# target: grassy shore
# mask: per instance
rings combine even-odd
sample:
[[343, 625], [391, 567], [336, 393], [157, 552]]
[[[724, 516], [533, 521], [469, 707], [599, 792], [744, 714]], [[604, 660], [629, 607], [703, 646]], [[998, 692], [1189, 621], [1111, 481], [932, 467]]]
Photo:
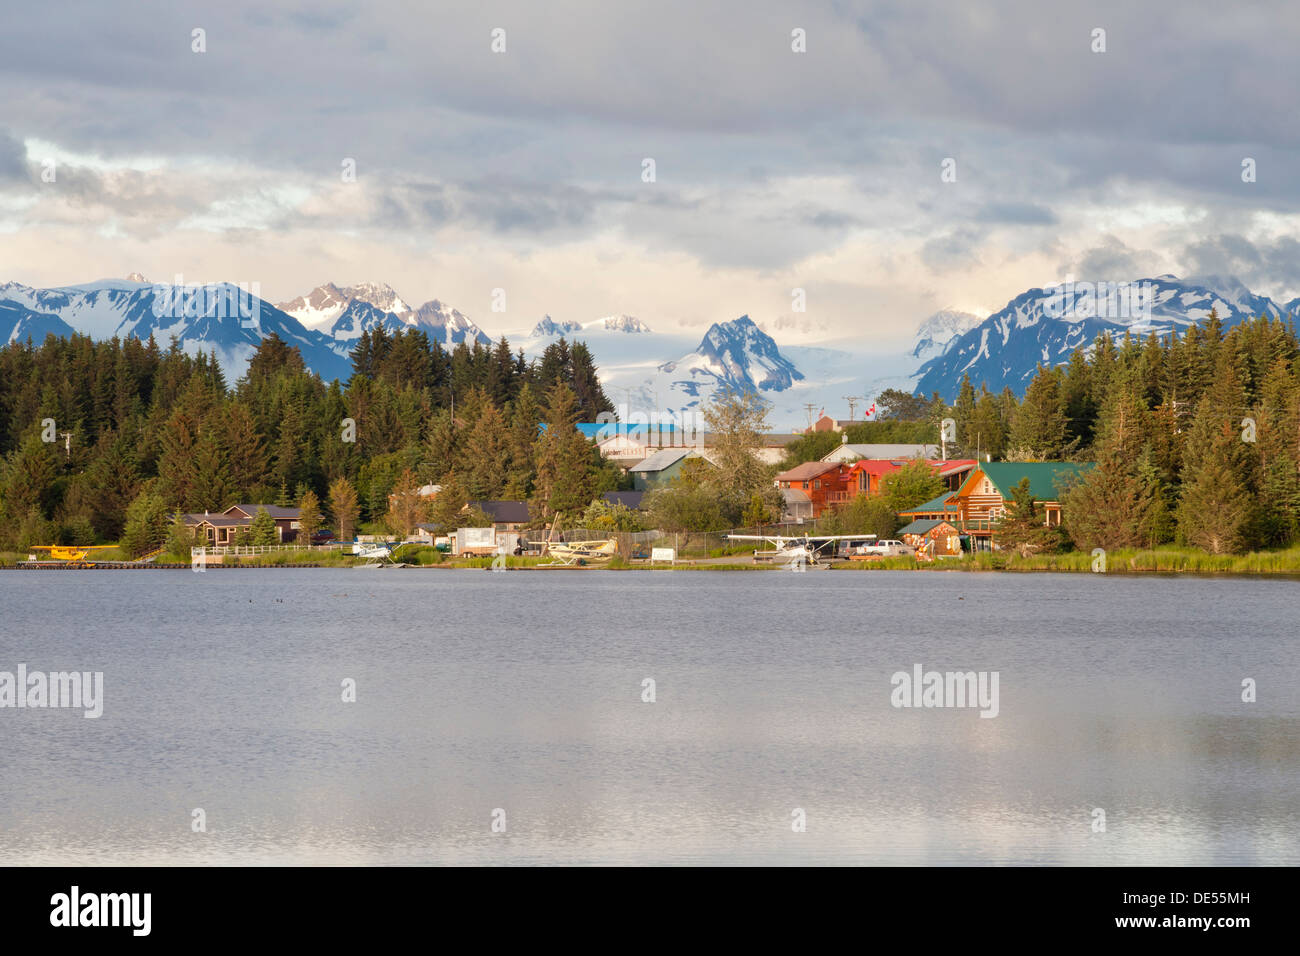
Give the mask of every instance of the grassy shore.
[[[1300, 547], [1277, 551], [1253, 552], [1242, 555], [1213, 555], [1197, 549], [1168, 546], [1146, 550], [1123, 549], [1106, 553], [1104, 567], [1105, 573], [1274, 574], [1300, 574]], [[1061, 554], [1043, 554], [1026, 557], [1009, 553], [984, 553], [953, 559], [922, 563], [910, 557], [893, 558], [876, 561], [854, 562], [841, 566], [864, 570], [1001, 571], [1093, 572], [1102, 568], [1093, 566], [1096, 560], [1090, 552], [1075, 551]]]

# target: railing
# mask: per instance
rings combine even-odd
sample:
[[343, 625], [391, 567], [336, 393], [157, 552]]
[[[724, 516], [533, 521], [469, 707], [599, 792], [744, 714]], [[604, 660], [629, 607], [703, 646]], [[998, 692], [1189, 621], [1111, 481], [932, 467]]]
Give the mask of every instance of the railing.
[[267, 545], [197, 545], [192, 551], [196, 552], [201, 549], [208, 555], [253, 555], [280, 552], [324, 551], [343, 549], [351, 551], [353, 542], [332, 542], [318, 545], [285, 544]]

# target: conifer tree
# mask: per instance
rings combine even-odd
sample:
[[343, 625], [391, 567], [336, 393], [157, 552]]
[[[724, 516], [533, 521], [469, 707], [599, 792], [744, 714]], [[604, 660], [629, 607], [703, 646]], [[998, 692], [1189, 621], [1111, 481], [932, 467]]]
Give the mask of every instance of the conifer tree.
[[279, 543], [279, 538], [277, 525], [264, 507], [259, 506], [250, 524], [250, 544], [257, 546], [271, 546]]
[[329, 493], [330, 511], [333, 521], [333, 525], [339, 541], [352, 541], [356, 531], [359, 514], [358, 497], [354, 485], [345, 477], [340, 477], [330, 484]]

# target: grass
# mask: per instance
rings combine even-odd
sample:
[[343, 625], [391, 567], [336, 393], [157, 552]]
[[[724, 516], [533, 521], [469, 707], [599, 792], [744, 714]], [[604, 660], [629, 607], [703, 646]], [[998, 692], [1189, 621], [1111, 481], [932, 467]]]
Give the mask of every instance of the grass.
[[[1107, 573], [1283, 574], [1300, 574], [1300, 546], [1280, 551], [1253, 552], [1242, 555], [1213, 555], [1198, 549], [1170, 545], [1152, 549], [1122, 549], [1106, 553], [1104, 569]], [[984, 552], [959, 558], [920, 563], [911, 557], [899, 557], [867, 562], [854, 562], [846, 567], [867, 570], [1013, 571], [1093, 572], [1095, 560], [1091, 552], [1074, 551], [1058, 554], [1041, 554], [1028, 557], [1002, 552]]]

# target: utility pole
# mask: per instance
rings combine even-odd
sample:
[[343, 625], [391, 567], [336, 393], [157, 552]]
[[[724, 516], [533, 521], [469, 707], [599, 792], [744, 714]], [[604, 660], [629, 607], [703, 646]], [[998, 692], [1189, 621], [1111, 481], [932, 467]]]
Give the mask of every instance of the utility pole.
[[808, 431], [812, 432], [813, 420], [813, 412], [817, 407], [816, 403], [805, 403], [804, 407], [807, 413], [808, 423]]
[[843, 396], [842, 398], [848, 403], [850, 414], [850, 422], [854, 422], [855, 409], [857, 403], [865, 399], [861, 396]]

